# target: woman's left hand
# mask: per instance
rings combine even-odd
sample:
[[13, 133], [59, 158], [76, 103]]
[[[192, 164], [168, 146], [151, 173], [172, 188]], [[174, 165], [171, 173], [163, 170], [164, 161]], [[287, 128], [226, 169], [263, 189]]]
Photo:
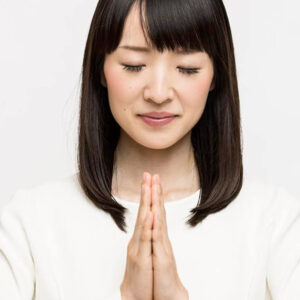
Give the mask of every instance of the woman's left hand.
[[154, 216], [152, 234], [152, 249], [153, 271], [153, 294], [154, 300], [189, 300], [188, 292], [182, 283], [177, 272], [177, 269], [171, 243], [168, 236], [166, 217], [166, 213], [164, 205], [162, 187], [159, 181], [159, 175], [156, 174], [152, 176], [152, 185], [151, 189], [152, 195], [152, 211]]

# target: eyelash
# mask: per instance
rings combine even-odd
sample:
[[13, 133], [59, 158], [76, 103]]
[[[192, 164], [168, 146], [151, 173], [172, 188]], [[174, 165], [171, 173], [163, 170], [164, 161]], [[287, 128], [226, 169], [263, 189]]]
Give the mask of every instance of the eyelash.
[[[187, 75], [191, 75], [197, 73], [199, 69], [195, 68], [179, 68], [180, 72]], [[127, 65], [123, 65], [124, 67], [123, 69], [127, 70], [131, 72], [139, 72], [141, 70], [142, 66], [135, 66]]]

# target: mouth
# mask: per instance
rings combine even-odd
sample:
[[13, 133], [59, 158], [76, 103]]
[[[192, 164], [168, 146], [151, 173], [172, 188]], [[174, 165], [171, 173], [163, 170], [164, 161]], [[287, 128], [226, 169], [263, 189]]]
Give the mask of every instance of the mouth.
[[162, 119], [172, 117], [178, 116], [177, 114], [166, 111], [150, 111], [152, 112], [141, 113], [143, 114], [138, 114], [138, 116], [151, 118], [154, 119]]
[[152, 117], [145, 115], [139, 115], [139, 116], [152, 119], [156, 119], [160, 120], [161, 119], [174, 118], [175, 116], [174, 114], [174, 116], [160, 117]]
[[176, 115], [164, 117], [159, 118], [155, 117], [151, 117], [143, 115], [138, 115], [145, 123], [151, 126], [157, 127], [155, 126], [161, 126], [165, 125], [169, 123], [176, 118]]

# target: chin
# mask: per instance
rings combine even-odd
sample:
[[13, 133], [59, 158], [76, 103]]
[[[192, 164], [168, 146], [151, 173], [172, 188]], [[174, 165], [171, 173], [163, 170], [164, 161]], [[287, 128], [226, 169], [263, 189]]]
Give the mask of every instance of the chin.
[[135, 141], [137, 142], [137, 143], [146, 148], [156, 150], [163, 150], [167, 149], [171, 147], [177, 143], [177, 140], [169, 139], [171, 138], [166, 139], [160, 138], [158, 137], [147, 140], [146, 140], [144, 136], [142, 140]]

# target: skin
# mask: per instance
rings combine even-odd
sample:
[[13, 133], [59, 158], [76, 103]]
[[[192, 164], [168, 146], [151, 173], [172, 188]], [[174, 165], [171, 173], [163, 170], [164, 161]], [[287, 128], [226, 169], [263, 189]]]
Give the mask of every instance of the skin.
[[[137, 218], [136, 223], [137, 228], [128, 246], [128, 252], [125, 276], [121, 288], [124, 299], [156, 299], [187, 299], [187, 292], [181, 282], [177, 273], [175, 260], [167, 233], [167, 227], [163, 203], [169, 201], [175, 201], [196, 192], [200, 187], [197, 167], [195, 163], [191, 141], [191, 130], [201, 117], [206, 104], [208, 93], [214, 88], [213, 77], [213, 64], [206, 52], [198, 52], [183, 54], [167, 51], [160, 53], [154, 49], [148, 47], [140, 24], [138, 8], [133, 6], [126, 20], [121, 41], [117, 49], [105, 57], [101, 80], [101, 84], [107, 87], [111, 112], [121, 129], [120, 137], [115, 154], [115, 168], [113, 174], [112, 193], [126, 200], [140, 203], [141, 213]], [[154, 128], [145, 123], [136, 115], [152, 111], [166, 111], [180, 115], [168, 124]], [[148, 175], [148, 184], [142, 182], [151, 192], [146, 196], [141, 192], [141, 178], [145, 170]], [[132, 51], [121, 47], [125, 45], [130, 45], [149, 48], [149, 52]], [[134, 66], [143, 65], [138, 72], [123, 69], [125, 64]], [[199, 70], [194, 74], [183, 74], [185, 68]], [[159, 174], [159, 183], [154, 180], [151, 174]], [[152, 185], [157, 185], [158, 192], [152, 191]], [[137, 287], [141, 285], [139, 298]], [[174, 294], [166, 294], [172, 289]], [[148, 211], [150, 220], [146, 217]], [[155, 216], [160, 217], [158, 222]], [[149, 286], [153, 287], [153, 293]]]
[[132, 237], [129, 242], [127, 250], [127, 257], [125, 275], [122, 283], [120, 289], [122, 300], [189, 300], [189, 295], [187, 290], [183, 285], [177, 272], [177, 267], [170, 240], [169, 239], [166, 218], [166, 211], [164, 205], [163, 192], [158, 173], [153, 176], [147, 172], [143, 172], [145, 176], [142, 182], [141, 191], [141, 198], [136, 223]]
[[[138, 52], [120, 48], [124, 45], [147, 46], [139, 20], [137, 8], [133, 5], [125, 24], [123, 34], [119, 47], [113, 52], [105, 57], [103, 71], [102, 84], [107, 87], [111, 111], [121, 130], [119, 142], [115, 153], [116, 169], [113, 175], [113, 192], [116, 196], [135, 202], [140, 202], [140, 185], [142, 174], [145, 170], [152, 174], [159, 174], [164, 188], [165, 201], [175, 200], [196, 192], [200, 187], [198, 172], [192, 152], [191, 137], [191, 130], [201, 117], [204, 109], [209, 91], [213, 88], [213, 64], [206, 52], [197, 52], [190, 54], [178, 54], [167, 51], [160, 53], [153, 49], [148, 53]], [[135, 115], [151, 111], [167, 111], [179, 115], [175, 120], [164, 126], [157, 128], [152, 127], [143, 122], [141, 118]], [[139, 72], [124, 70], [123, 64], [134, 65], [144, 65]], [[199, 68], [198, 73], [189, 75], [181, 72], [179, 68]]]

